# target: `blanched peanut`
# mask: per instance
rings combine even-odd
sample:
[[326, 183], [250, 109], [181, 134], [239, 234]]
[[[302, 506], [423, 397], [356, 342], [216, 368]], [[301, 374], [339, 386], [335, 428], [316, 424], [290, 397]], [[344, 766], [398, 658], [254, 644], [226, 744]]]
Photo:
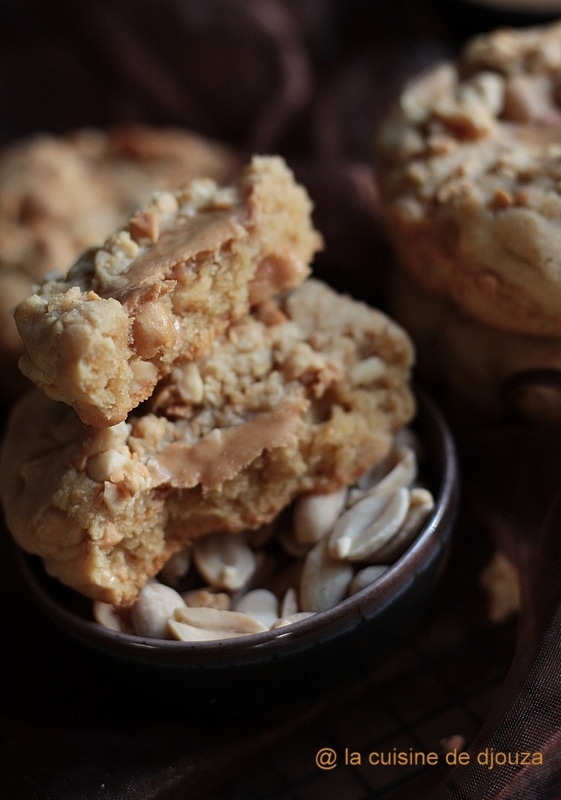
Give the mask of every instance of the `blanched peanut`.
[[346, 488], [333, 493], [321, 495], [306, 495], [299, 498], [296, 502], [294, 508], [293, 522], [296, 539], [302, 543], [315, 544], [330, 531], [344, 506], [347, 493]]
[[228, 639], [248, 634], [241, 634], [230, 631], [216, 630], [209, 630], [190, 625], [186, 623], [180, 622], [171, 618], [168, 622], [168, 631], [171, 637], [180, 641], [187, 641], [197, 642]]
[[377, 495], [397, 489], [411, 486], [417, 477], [417, 461], [415, 451], [410, 447], [405, 446], [397, 448], [385, 472], [381, 474], [379, 470], [372, 472], [369, 481], [368, 476], [364, 476], [360, 488], [352, 489], [349, 493], [348, 505], [352, 505], [368, 496]]
[[170, 584], [174, 587], [187, 573], [191, 564], [191, 554], [189, 548], [185, 548], [179, 552], [174, 554], [166, 563], [160, 572], [160, 576], [164, 583]]
[[190, 607], [202, 607], [215, 608], [225, 610], [229, 610], [231, 606], [231, 599], [229, 594], [225, 592], [220, 592], [205, 588], [202, 588], [183, 593], [184, 602]]
[[409, 508], [405, 520], [396, 534], [382, 547], [373, 554], [377, 562], [386, 564], [393, 563], [406, 550], [416, 537], [421, 527], [426, 521], [434, 507], [434, 498], [428, 490], [420, 487], [414, 487], [410, 492], [410, 499]]
[[175, 621], [204, 631], [213, 632], [219, 631], [223, 634], [245, 635], [265, 631], [267, 627], [254, 618], [246, 614], [236, 611], [211, 608], [192, 608], [185, 606], [174, 610], [173, 617]]
[[341, 601], [345, 596], [354, 571], [349, 562], [332, 557], [329, 551], [327, 539], [323, 539], [311, 550], [305, 560], [301, 578], [300, 593], [300, 603], [302, 611], [320, 612], [332, 607]]
[[124, 628], [121, 617], [116, 612], [113, 606], [110, 604], [99, 601], [94, 601], [93, 606], [93, 614], [95, 621], [108, 629], [122, 632]]
[[387, 544], [398, 531], [405, 521], [409, 507], [409, 492], [407, 488], [402, 487], [394, 491], [378, 495], [370, 495], [355, 505], [339, 518], [329, 537], [329, 552], [332, 557], [356, 561], [366, 559], [376, 554], [379, 549]]
[[244, 586], [253, 575], [256, 569], [256, 560], [254, 552], [247, 544], [242, 536], [228, 533], [216, 533], [202, 537], [195, 542], [193, 548], [193, 557], [199, 571], [208, 582], [216, 588], [228, 590], [237, 590]]
[[249, 615], [261, 623], [268, 628], [279, 618], [279, 603], [277, 597], [270, 591], [266, 589], [254, 589], [241, 596], [234, 606], [234, 610]]
[[180, 594], [171, 587], [155, 582], [150, 582], [141, 589], [137, 600], [131, 611], [131, 617], [134, 631], [137, 635], [152, 638], [169, 638], [167, 623], [168, 619], [173, 616], [174, 610], [185, 606], [185, 602]]
[[295, 589], [292, 585], [286, 591], [282, 599], [280, 606], [280, 617], [285, 618], [290, 617], [299, 612], [298, 597]]
[[349, 595], [352, 595], [371, 585], [389, 569], [389, 565], [370, 565], [358, 571], [354, 576], [349, 586]]

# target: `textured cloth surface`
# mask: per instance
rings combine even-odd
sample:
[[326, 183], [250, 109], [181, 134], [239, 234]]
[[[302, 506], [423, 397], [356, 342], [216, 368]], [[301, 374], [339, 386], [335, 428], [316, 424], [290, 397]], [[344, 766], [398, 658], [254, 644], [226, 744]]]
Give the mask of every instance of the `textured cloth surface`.
[[[465, 501], [471, 521], [474, 536], [485, 529], [499, 549], [516, 565], [521, 583], [521, 610], [518, 622], [517, 646], [509, 672], [481, 729], [471, 745], [471, 766], [458, 769], [450, 775], [438, 798], [555, 798], [561, 791], [561, 762], [559, 756], [559, 729], [561, 721], [561, 682], [560, 659], [561, 591], [558, 577], [561, 566], [561, 541], [559, 534], [561, 515], [561, 461], [559, 457], [560, 427], [505, 421], [490, 428], [458, 431], [457, 436], [463, 458]], [[506, 763], [493, 769], [483, 767], [477, 761], [477, 754], [487, 750], [506, 754]]]

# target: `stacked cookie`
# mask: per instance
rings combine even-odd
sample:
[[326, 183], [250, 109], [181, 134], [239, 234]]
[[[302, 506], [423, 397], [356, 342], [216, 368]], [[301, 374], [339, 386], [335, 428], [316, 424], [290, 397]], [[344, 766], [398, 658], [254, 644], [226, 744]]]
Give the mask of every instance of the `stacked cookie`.
[[416, 339], [421, 374], [452, 389], [455, 395], [486, 415], [503, 413], [506, 405], [539, 417], [557, 419], [561, 414], [561, 238], [561, 23], [544, 27], [516, 30], [505, 29], [482, 35], [467, 43], [457, 62], [438, 65], [409, 84], [384, 122], [377, 138], [377, 168], [386, 225], [400, 265], [393, 292], [393, 311]]
[[408, 335], [383, 313], [340, 295], [310, 276], [310, 265], [322, 241], [311, 221], [312, 203], [281, 158], [255, 156], [231, 185], [223, 186], [211, 179], [197, 179], [178, 191], [161, 191], [101, 246], [89, 251], [64, 275], [48, 277], [35, 293], [19, 305], [15, 317], [25, 350], [22, 369], [39, 387], [16, 404], [9, 424], [0, 462], [0, 493], [10, 531], [23, 548], [42, 557], [48, 572], [86, 596], [119, 606], [133, 603], [140, 588], [189, 542], [208, 533], [256, 529], [275, 519], [296, 497], [309, 493], [331, 493], [351, 484], [392, 450], [395, 435], [414, 415], [414, 400], [409, 382], [414, 353]]
[[3, 375], [1, 396], [12, 398], [27, 386], [17, 368], [17, 362], [22, 352], [21, 341], [13, 320], [14, 307], [33, 292], [33, 286], [53, 270], [66, 270], [84, 250], [101, 242], [122, 224], [137, 207], [148, 202], [154, 189], [173, 189], [201, 175], [220, 180], [229, 180], [240, 166], [238, 156], [229, 148], [183, 129], [130, 125], [121, 125], [110, 130], [82, 129], [66, 136], [38, 135], [6, 147], [0, 156], [0, 365]]

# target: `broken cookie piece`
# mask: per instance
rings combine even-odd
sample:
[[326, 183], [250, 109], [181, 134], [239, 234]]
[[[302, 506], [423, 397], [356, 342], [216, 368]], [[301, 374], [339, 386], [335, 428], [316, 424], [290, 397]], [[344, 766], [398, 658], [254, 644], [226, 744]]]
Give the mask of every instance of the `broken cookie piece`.
[[87, 248], [97, 246], [122, 225], [138, 207], [149, 203], [154, 191], [175, 189], [198, 177], [210, 177], [220, 182], [230, 182], [242, 165], [240, 156], [229, 147], [183, 128], [149, 126], [138, 124], [118, 124], [106, 130], [91, 128], [79, 129], [65, 135], [37, 134], [10, 144], [0, 151], [0, 366], [3, 376], [0, 395], [13, 398], [29, 386], [16, 365], [24, 349], [13, 318], [14, 307], [33, 293], [34, 287], [56, 268], [64, 274]]
[[200, 358], [174, 367], [157, 385], [150, 399], [121, 423], [101, 430], [83, 424], [71, 409], [35, 390], [15, 406], [9, 423], [0, 461], [0, 495], [10, 530], [21, 548], [41, 556], [49, 573], [88, 597], [118, 605], [132, 604], [141, 586], [190, 541], [213, 531], [232, 532], [255, 529], [271, 521], [298, 496], [307, 493], [330, 493], [349, 485], [386, 456], [394, 444], [394, 432], [410, 422], [415, 406], [410, 381], [414, 350], [406, 333], [381, 312], [337, 293], [315, 279], [307, 279], [298, 289], [256, 305], [251, 313], [231, 323]]
[[196, 180], [180, 191], [157, 193], [152, 203], [132, 216], [127, 225], [108, 239], [104, 246], [85, 253], [66, 276], [45, 281], [34, 294], [16, 308], [15, 319], [26, 350], [20, 360], [21, 371], [53, 399], [70, 404], [84, 423], [100, 428], [116, 424], [150, 395], [157, 383], [177, 365], [200, 357], [231, 322], [245, 315], [252, 306], [299, 285], [308, 274], [310, 262], [322, 243], [311, 222], [311, 203], [305, 190], [294, 182], [293, 175], [280, 157], [254, 157], [235, 184], [226, 188], [209, 179]]

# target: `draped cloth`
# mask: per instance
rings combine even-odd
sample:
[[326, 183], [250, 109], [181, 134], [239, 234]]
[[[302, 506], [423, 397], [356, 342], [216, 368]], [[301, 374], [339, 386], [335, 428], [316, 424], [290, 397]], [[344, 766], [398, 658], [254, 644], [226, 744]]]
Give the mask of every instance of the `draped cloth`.
[[494, 544], [516, 566], [521, 586], [521, 603], [514, 656], [507, 676], [493, 703], [481, 729], [469, 748], [470, 764], [453, 768], [435, 796], [435, 800], [462, 798], [500, 799], [553, 798], [561, 796], [561, 756], [559, 748], [561, 725], [561, 490], [561, 427], [525, 421], [500, 420], [492, 424], [464, 428], [457, 436], [463, 463], [464, 506], [468, 509], [463, 524], [470, 524], [473, 537], [484, 531], [490, 535]]

